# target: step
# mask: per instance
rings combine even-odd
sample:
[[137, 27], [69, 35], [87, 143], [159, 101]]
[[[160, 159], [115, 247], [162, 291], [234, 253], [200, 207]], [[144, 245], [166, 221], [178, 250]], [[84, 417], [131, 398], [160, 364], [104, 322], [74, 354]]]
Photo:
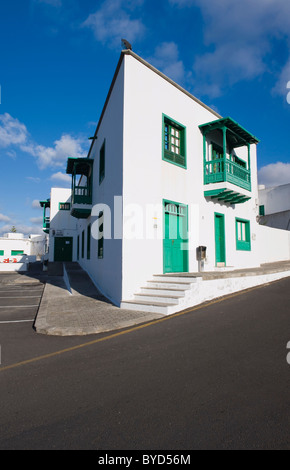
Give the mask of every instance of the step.
[[147, 283], [147, 287], [151, 288], [161, 288], [184, 291], [189, 290], [190, 290], [192, 283], [184, 282], [178, 282], [160, 281], [148, 281]]
[[147, 312], [165, 315], [169, 315], [170, 314], [175, 313], [178, 308], [176, 305], [169, 305], [165, 303], [157, 302], [154, 303], [146, 301], [136, 301], [132, 300], [134, 301], [125, 301], [121, 303], [121, 308], [123, 309], [130, 310]]
[[167, 305], [178, 305], [179, 303], [180, 297], [174, 296], [169, 294], [165, 296], [161, 295], [143, 294], [137, 294], [134, 296], [134, 300], [139, 301], [137, 302], [144, 301], [154, 303], [163, 303]]
[[142, 289], [141, 287], [141, 293], [145, 294], [160, 295], [172, 295], [182, 298], [180, 297], [184, 297], [186, 290], [190, 290], [189, 289], [183, 290], [185, 289], [168, 289], [164, 287], [164, 288], [147, 287], [143, 287]]
[[168, 275], [154, 275], [153, 278], [154, 281], [159, 281], [187, 283], [194, 283], [198, 282], [202, 279], [201, 276], [196, 276]]

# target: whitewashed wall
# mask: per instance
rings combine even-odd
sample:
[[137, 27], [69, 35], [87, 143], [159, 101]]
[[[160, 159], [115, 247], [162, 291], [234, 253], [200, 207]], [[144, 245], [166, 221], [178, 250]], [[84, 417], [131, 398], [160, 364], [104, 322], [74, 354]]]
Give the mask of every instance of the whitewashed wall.
[[77, 257], [77, 219], [70, 216], [70, 211], [59, 210], [59, 202], [63, 203], [66, 202], [71, 203], [71, 189], [61, 188], [52, 188], [51, 191], [50, 224], [49, 254], [49, 261], [54, 261], [54, 241], [55, 237], [59, 236], [64, 237], [73, 237], [73, 261], [76, 261]]
[[[196, 246], [207, 245], [207, 269], [214, 269], [215, 263], [214, 212], [225, 214], [226, 234], [226, 247], [227, 265], [235, 267], [254, 266], [259, 265], [256, 239], [257, 225], [256, 221], [257, 211], [257, 174], [255, 145], [251, 150], [251, 158], [253, 197], [248, 203], [233, 206], [205, 201], [204, 192], [208, 187], [203, 185], [203, 138], [198, 125], [218, 119], [216, 115], [196, 102], [131, 56], [126, 56], [125, 62], [124, 155], [124, 208], [136, 203], [145, 209], [146, 204], [162, 204], [163, 198], [190, 205], [189, 228], [190, 232], [189, 271], [193, 272], [197, 271]], [[163, 240], [124, 240], [123, 267], [123, 299], [128, 299], [155, 274], [163, 273]], [[162, 112], [186, 127], [187, 147], [187, 170], [162, 160]], [[251, 252], [236, 252], [235, 217], [250, 219], [253, 239]], [[163, 219], [161, 215], [157, 221], [159, 233], [163, 231]]]

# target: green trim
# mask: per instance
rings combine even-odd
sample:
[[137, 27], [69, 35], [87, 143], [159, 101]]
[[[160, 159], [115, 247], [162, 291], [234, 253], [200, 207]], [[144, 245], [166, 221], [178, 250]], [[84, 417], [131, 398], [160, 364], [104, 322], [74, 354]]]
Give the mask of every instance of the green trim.
[[15, 256], [22, 255], [24, 254], [24, 250], [11, 250], [11, 256]]
[[[166, 226], [166, 213], [173, 213], [171, 214], [175, 213], [169, 209], [169, 211], [165, 211], [166, 204], [167, 205], [172, 205], [180, 207], [180, 206], [185, 208], [186, 210], [186, 233], [188, 234], [189, 221], [188, 218], [188, 205], [178, 202], [167, 199], [163, 199], [162, 201], [163, 205], [163, 272], [164, 274], [169, 272], [166, 268], [165, 257], [165, 249], [166, 249], [164, 241], [167, 239], [165, 238], [166, 232], [165, 234]], [[187, 247], [187, 250], [182, 250], [184, 254], [185, 251], [186, 253], [186, 258], [184, 261], [184, 265], [183, 272], [188, 272], [189, 268], [189, 251]], [[182, 240], [182, 243], [188, 244], [188, 237], [186, 240]], [[170, 271], [170, 272], [174, 272], [175, 271]]]
[[[182, 168], [187, 169], [186, 146], [186, 127], [163, 113], [162, 116], [162, 160], [173, 164]], [[179, 136], [175, 136], [175, 143], [171, 145], [178, 150], [179, 148], [179, 153], [171, 151], [168, 147], [166, 150], [166, 146], [170, 146], [169, 145], [168, 135], [171, 134], [171, 129], [179, 132]], [[168, 127], [168, 132], [166, 132], [166, 127]]]
[[0, 250], [0, 256], [4, 256], [4, 250]]
[[105, 177], [105, 147], [106, 141], [105, 139], [100, 150], [99, 161], [99, 183], [100, 185]]
[[219, 202], [222, 202], [232, 204], [240, 204], [246, 202], [252, 198], [250, 197], [242, 194], [225, 188], [221, 188], [221, 189], [212, 190], [204, 192], [204, 197], [213, 199], [214, 201], [215, 199]]
[[260, 205], [259, 208], [259, 215], [261, 216], [265, 216], [265, 207], [264, 205]]
[[240, 251], [251, 251], [251, 239], [250, 222], [249, 220], [238, 218], [235, 219], [236, 225], [236, 249]]
[[91, 224], [89, 224], [87, 228], [87, 259], [90, 260], [91, 244]]
[[243, 146], [247, 144], [256, 144], [260, 142], [254, 135], [250, 133], [246, 130], [239, 124], [231, 118], [227, 117], [228, 118], [224, 118], [206, 123], [199, 126], [203, 134], [207, 134], [207, 133], [217, 129], [227, 128], [236, 138], [236, 142], [235, 147], [239, 147]]
[[83, 229], [82, 234], [82, 238], [81, 253], [82, 259], [84, 258], [85, 244], [85, 232]]
[[103, 219], [101, 224], [100, 221], [100, 220], [103, 216], [104, 218], [104, 213], [102, 212], [99, 213], [98, 228], [98, 259], [103, 259], [104, 255], [104, 237], [105, 236], [100, 237], [100, 233], [102, 233], [104, 235], [104, 221]]
[[[225, 214], [215, 212], [214, 215], [214, 223], [215, 245], [215, 253], [216, 267], [218, 263], [224, 263], [226, 267], [226, 245], [225, 232], [226, 234], [225, 227]], [[221, 218], [223, 222], [222, 223], [222, 232], [223, 230], [222, 236], [222, 240], [220, 240], [220, 234], [217, 233], [217, 226], [216, 222], [217, 218]], [[219, 248], [219, 254], [218, 251], [218, 246]], [[219, 260], [218, 258], [219, 255]]]
[[71, 204], [67, 202], [59, 202], [59, 210], [62, 211], [62, 210], [65, 211], [69, 211], [71, 207]]
[[71, 216], [80, 219], [87, 219], [91, 214], [91, 209], [81, 209], [73, 207], [71, 211]]

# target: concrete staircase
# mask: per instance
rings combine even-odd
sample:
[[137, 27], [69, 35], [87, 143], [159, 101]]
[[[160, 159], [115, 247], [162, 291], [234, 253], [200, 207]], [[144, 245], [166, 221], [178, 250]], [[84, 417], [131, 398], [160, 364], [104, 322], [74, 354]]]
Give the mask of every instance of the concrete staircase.
[[200, 276], [192, 276], [179, 274], [171, 275], [164, 274], [166, 275], [157, 275], [153, 276], [153, 280], [148, 281], [146, 286], [141, 288], [140, 292], [134, 295], [134, 299], [122, 302], [121, 304], [121, 308], [133, 310], [158, 313], [166, 315], [174, 313], [182, 310], [183, 306], [186, 302], [186, 294], [190, 292], [193, 285], [202, 280]]

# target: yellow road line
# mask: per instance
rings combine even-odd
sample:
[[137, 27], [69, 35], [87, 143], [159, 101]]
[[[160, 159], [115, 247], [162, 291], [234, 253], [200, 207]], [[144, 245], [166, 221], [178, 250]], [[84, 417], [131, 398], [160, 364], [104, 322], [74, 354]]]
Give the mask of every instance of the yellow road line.
[[195, 306], [174, 314], [155, 320], [130, 328], [123, 331], [119, 331], [113, 334], [75, 346], [37, 357], [24, 361], [20, 362], [4, 367], [0, 368], [0, 372], [10, 370], [19, 367], [51, 358], [70, 352], [74, 351], [97, 344], [106, 341], [149, 327], [184, 315], [207, 307], [235, 297], [240, 296], [251, 291], [261, 288], [265, 286], [265, 284], [257, 286], [248, 289], [224, 296], [202, 304]]

